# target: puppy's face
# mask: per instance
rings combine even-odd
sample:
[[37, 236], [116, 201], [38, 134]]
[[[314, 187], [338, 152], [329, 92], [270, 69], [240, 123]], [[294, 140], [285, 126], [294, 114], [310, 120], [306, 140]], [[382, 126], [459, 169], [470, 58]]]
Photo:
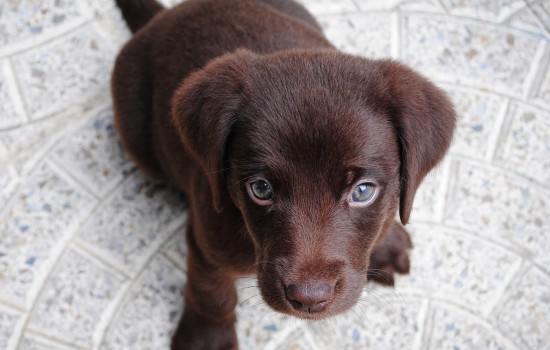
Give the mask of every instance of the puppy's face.
[[270, 92], [275, 94], [287, 89], [289, 96], [278, 96], [276, 106], [271, 107], [274, 102], [270, 97], [249, 95], [249, 102], [239, 112], [240, 118], [233, 127], [227, 155], [229, 171], [227, 183], [232, 199], [240, 210], [248, 232], [255, 244], [259, 286], [264, 300], [276, 310], [304, 318], [321, 318], [344, 311], [355, 303], [366, 281], [369, 253], [388, 218], [393, 219], [398, 202], [399, 180], [399, 156], [396, 136], [388, 118], [379, 111], [354, 103], [340, 93], [313, 87], [309, 90], [292, 86], [292, 81], [280, 81], [274, 82], [286, 88]]
[[219, 58], [189, 77], [174, 95], [172, 117], [182, 142], [193, 156], [208, 178], [214, 208], [222, 213], [225, 206], [237, 206], [245, 225], [245, 230], [255, 246], [260, 290], [266, 302], [276, 310], [309, 319], [322, 318], [344, 311], [356, 302], [365, 283], [370, 253], [377, 240], [391, 222], [398, 207], [402, 223], [408, 222], [416, 189], [429, 170], [443, 157], [450, 143], [455, 123], [455, 113], [446, 96], [431, 83], [408, 68], [391, 61], [372, 61], [331, 51], [290, 51], [260, 57], [245, 50]]

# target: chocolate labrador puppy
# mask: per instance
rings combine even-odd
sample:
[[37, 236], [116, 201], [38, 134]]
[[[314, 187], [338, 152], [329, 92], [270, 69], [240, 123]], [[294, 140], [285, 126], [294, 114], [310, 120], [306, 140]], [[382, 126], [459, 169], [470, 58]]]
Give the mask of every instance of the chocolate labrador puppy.
[[135, 34], [118, 55], [112, 81], [117, 130], [126, 149], [147, 175], [173, 183], [185, 193], [190, 210], [186, 234], [188, 254], [187, 282], [184, 293], [185, 309], [171, 346], [175, 349], [237, 349], [234, 309], [238, 300], [234, 284], [236, 277], [255, 272], [263, 300], [274, 310], [305, 319], [320, 319], [346, 311], [357, 301], [368, 278], [392, 285], [394, 272], [408, 273], [409, 235], [394, 219], [397, 210], [404, 225], [409, 219], [415, 193], [424, 176], [441, 160], [450, 144], [455, 124], [454, 109], [445, 94], [422, 76], [392, 60], [374, 60], [343, 54], [327, 41], [318, 23], [302, 6], [290, 0], [190, 0], [168, 11], [153, 0], [116, 0], [127, 23]]

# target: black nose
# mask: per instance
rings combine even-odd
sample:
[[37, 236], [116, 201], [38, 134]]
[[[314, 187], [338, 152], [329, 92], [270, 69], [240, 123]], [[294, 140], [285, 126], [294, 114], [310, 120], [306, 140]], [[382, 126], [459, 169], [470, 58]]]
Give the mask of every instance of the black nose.
[[311, 282], [291, 284], [286, 287], [286, 296], [295, 310], [312, 313], [323, 311], [331, 302], [334, 294], [332, 285], [326, 282], [318, 281]]

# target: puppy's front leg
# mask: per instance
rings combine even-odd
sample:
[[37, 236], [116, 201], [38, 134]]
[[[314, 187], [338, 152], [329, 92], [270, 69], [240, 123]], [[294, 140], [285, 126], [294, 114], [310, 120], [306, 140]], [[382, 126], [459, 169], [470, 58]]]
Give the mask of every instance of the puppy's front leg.
[[184, 293], [184, 300], [185, 306], [183, 315], [172, 340], [172, 350], [189, 349], [197, 350], [204, 349], [213, 350], [238, 349], [238, 344], [235, 329], [235, 308], [237, 301], [237, 296], [233, 278], [228, 272], [208, 262], [193, 240], [192, 234], [188, 231], [188, 264], [187, 281]]

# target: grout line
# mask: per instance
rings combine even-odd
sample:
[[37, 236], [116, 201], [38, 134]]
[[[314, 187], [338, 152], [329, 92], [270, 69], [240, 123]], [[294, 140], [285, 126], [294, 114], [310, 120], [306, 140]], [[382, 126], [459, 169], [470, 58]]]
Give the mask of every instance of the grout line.
[[546, 62], [549, 58], [550, 48], [547, 46], [545, 41], [541, 41], [538, 46], [534, 55], [531, 61], [530, 66], [522, 86], [522, 94], [521, 96], [523, 100], [528, 101], [532, 94], [533, 90], [537, 88], [541, 83], [544, 77], [545, 60]]
[[[546, 32], [546, 36], [550, 35], [550, 23], [548, 23], [548, 19], [550, 19], [550, 14], [543, 10], [545, 9], [540, 10], [541, 5], [537, 2], [538, 3], [531, 3], [531, 2], [527, 0], [526, 3], [532, 15], [536, 18], [539, 23], [544, 29]], [[539, 13], [543, 11], [543, 14]]]
[[488, 320], [491, 315], [495, 310], [497, 305], [501, 302], [505, 294], [508, 290], [513, 281], [520, 277], [520, 270], [522, 270], [524, 263], [522, 259], [518, 259], [518, 261], [514, 263], [510, 269], [508, 274], [504, 279], [499, 289], [494, 293], [495, 297], [491, 299], [487, 305], [481, 310], [481, 314], [484, 318]]
[[395, 12], [391, 12], [390, 15], [391, 40], [391, 57], [395, 59], [399, 59], [401, 55], [400, 56], [401, 40], [401, 34], [400, 30], [402, 17], [401, 19], [400, 10]]
[[510, 21], [512, 18], [522, 11], [523, 11], [528, 8], [527, 4], [524, 2], [521, 4], [518, 3], [515, 8], [513, 8], [509, 11], [499, 15], [497, 18], [497, 23], [506, 26], [508, 26], [506, 22]]
[[[502, 143], [500, 142], [506, 133], [507, 126], [509, 126], [511, 121], [511, 117], [507, 117], [511, 114], [511, 101], [507, 98], [502, 104], [497, 113], [495, 117], [495, 123], [492, 129], [494, 129], [489, 136], [488, 141], [488, 145], [486, 153], [484, 157], [483, 156], [483, 161], [490, 164], [494, 161], [497, 154], [497, 150]], [[505, 121], [508, 121], [508, 124], [505, 124]]]
[[425, 335], [428, 318], [430, 307], [430, 300], [425, 298], [421, 300], [421, 305], [417, 316], [418, 328], [418, 333], [415, 338], [411, 347], [411, 350], [421, 350], [424, 346], [424, 340], [427, 336]]
[[527, 183], [531, 186], [536, 187], [542, 191], [550, 194], [550, 190], [546, 184], [541, 183], [535, 179], [531, 178], [529, 174], [519, 173], [516, 169], [510, 168], [504, 168], [497, 164], [488, 163], [482, 159], [471, 158], [460, 154], [453, 154], [453, 157], [457, 159], [470, 165], [475, 165], [476, 167], [485, 169], [491, 172], [496, 172], [502, 175], [518, 180], [518, 183]]
[[539, 34], [508, 26], [508, 25], [499, 23], [489, 22], [479, 19], [462, 15], [453, 15], [421, 11], [407, 11], [405, 16], [411, 16], [420, 17], [427, 20], [440, 21], [450, 21], [484, 27], [490, 30], [498, 30], [518, 35], [539, 41], [543, 39]]
[[45, 34], [25, 39], [21, 42], [15, 44], [11, 44], [0, 48], [0, 58], [18, 55], [27, 51], [33, 50], [65, 36], [67, 33], [71, 33], [92, 22], [95, 18], [83, 16], [81, 19], [70, 22], [65, 25], [60, 25], [59, 27], [50, 29]]
[[[169, 262], [176, 268], [185, 274], [186, 274], [186, 270], [187, 266], [186, 262], [184, 261], [183, 265], [179, 262], [174, 259], [168, 252], [162, 252], [162, 254], [167, 261]], [[168, 241], [173, 240], [177, 240], [177, 236], [185, 234], [187, 226], [185, 222], [184, 224], [178, 227], [174, 232], [171, 237]], [[186, 244], [185, 240], [184, 239], [184, 244]]]
[[159, 243], [136, 272], [133, 279], [129, 280], [124, 292], [120, 292], [121, 295], [119, 295], [111, 301], [110, 305], [106, 308], [100, 317], [101, 323], [97, 323], [92, 338], [92, 349], [96, 350], [99, 349], [104, 340], [106, 334], [114, 319], [114, 318], [125, 302], [129, 292], [136, 286], [143, 274], [157, 256], [164, 258], [162, 255], [161, 250], [168, 241], [173, 238], [174, 234], [172, 233]]
[[130, 292], [134, 282], [133, 280], [127, 280], [119, 289], [119, 290], [115, 296], [109, 303], [103, 311], [95, 325], [91, 338], [91, 350], [99, 350], [102, 344], [109, 326], [110, 326], [117, 312], [125, 300], [127, 296]]
[[434, 327], [433, 322], [433, 302], [430, 298], [423, 299], [423, 311], [425, 312], [424, 317], [424, 321], [421, 326], [423, 330], [421, 336], [420, 349], [425, 350], [429, 349], [430, 341], [432, 337]]
[[27, 123], [29, 120], [29, 114], [23, 97], [21, 85], [10, 58], [6, 58], [4, 62], [3, 69], [9, 92], [11, 99], [14, 104], [15, 112], [20, 115], [23, 119], [22, 123]]
[[[550, 46], [543, 43], [539, 47], [536, 54], [530, 71], [526, 79], [525, 85], [524, 100], [529, 101], [535, 98], [537, 93], [539, 92], [547, 72], [550, 67]], [[532, 84], [527, 84], [530, 80]]]
[[436, 0], [437, 4], [438, 3], [445, 13], [447, 15], [451, 16], [450, 10], [447, 7], [442, 0]]
[[81, 350], [87, 350], [86, 348], [80, 345], [75, 344], [67, 342], [63, 339], [48, 334], [42, 331], [35, 329], [30, 328], [32, 329], [27, 329], [26, 333], [27, 332], [35, 337], [40, 338], [41, 338], [48, 341], [57, 343], [62, 345], [63, 346]]
[[73, 250], [80, 255], [94, 263], [94, 266], [107, 271], [114, 274], [116, 278], [130, 280], [133, 278], [131, 276], [118, 266], [109, 262], [101, 257], [98, 253], [93, 252], [93, 248], [87, 245], [88, 244], [83, 243], [81, 239], [75, 235], [71, 240], [68, 245], [68, 250]]
[[441, 165], [441, 179], [438, 190], [439, 193], [436, 196], [434, 221], [441, 223], [443, 222], [447, 207], [448, 202], [447, 200], [447, 196], [449, 192], [449, 186], [451, 182], [451, 169], [454, 169], [453, 164], [453, 160], [452, 155], [448, 155], [444, 160]]
[[538, 268], [543, 273], [544, 273], [550, 277], [550, 270], [532, 258], [537, 258], [530, 251], [525, 248], [517, 249], [517, 245], [504, 239], [496, 239], [494, 235], [486, 235], [480, 232], [479, 228], [473, 227], [461, 227], [454, 224], [453, 222], [435, 223], [431, 221], [420, 220], [413, 223], [417, 227], [427, 226], [440, 228], [453, 236], [460, 236], [465, 235], [469, 239], [474, 241], [477, 240], [488, 243], [492, 246], [496, 247], [505, 253], [514, 257], [518, 260], [523, 260]]
[[[48, 258], [41, 269], [36, 272], [42, 272], [42, 275], [37, 273], [33, 284], [27, 293], [26, 299], [31, 301], [21, 325], [21, 332], [14, 343], [16, 348], [19, 346], [23, 336], [23, 332], [28, 328], [31, 317], [38, 301], [40, 295], [44, 289], [47, 282], [58, 265], [61, 258], [66, 252], [71, 241], [76, 232], [85, 218], [92, 212], [95, 205], [89, 205], [82, 211], [87, 214], [81, 216], [70, 226], [66, 230], [59, 238], [48, 253]], [[51, 162], [44, 160], [38, 164], [34, 171], [38, 172], [41, 165], [48, 167], [55, 175], [60, 176], [63, 180], [67, 180], [59, 172]], [[73, 185], [72, 181], [68, 181]]]
[[12, 61], [12, 58], [8, 57], [6, 59], [8, 67], [8, 71], [10, 72], [12, 81], [14, 84], [15, 96], [17, 96], [16, 106], [16, 110], [19, 109], [22, 114], [25, 123], [32, 119], [31, 114], [23, 93], [24, 89], [23, 88], [18, 74], [15, 74], [16, 70]]

